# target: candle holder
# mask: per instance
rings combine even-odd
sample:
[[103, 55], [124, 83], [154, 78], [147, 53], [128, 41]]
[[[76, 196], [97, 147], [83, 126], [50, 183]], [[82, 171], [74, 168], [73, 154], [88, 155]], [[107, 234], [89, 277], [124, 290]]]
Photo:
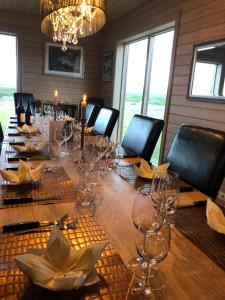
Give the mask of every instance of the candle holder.
[[84, 118], [82, 118], [81, 121], [81, 147], [82, 153], [84, 150], [84, 144], [85, 130], [86, 119]]
[[57, 115], [57, 105], [55, 104], [53, 105], [54, 117], [55, 122], [56, 121]]

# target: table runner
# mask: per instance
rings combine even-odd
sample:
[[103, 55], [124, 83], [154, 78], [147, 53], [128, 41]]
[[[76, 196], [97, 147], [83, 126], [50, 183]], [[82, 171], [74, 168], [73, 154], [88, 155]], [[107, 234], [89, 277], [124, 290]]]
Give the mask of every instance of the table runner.
[[[179, 209], [176, 213], [176, 219], [175, 223], [180, 232], [183, 234], [190, 240], [205, 254], [210, 258], [218, 265], [225, 270], [225, 235], [218, 233], [209, 227], [207, 223], [206, 212], [206, 207], [204, 206], [202, 207], [192, 207]], [[222, 210], [225, 212], [225, 209]]]
[[26, 253], [28, 248], [37, 248], [41, 249], [46, 247], [47, 241], [50, 235], [50, 231], [45, 231], [34, 233], [20, 235], [16, 235], [12, 233], [8, 234], [4, 234], [0, 233], [0, 299], [8, 300], [25, 299], [39, 300], [64, 299], [68, 300], [71, 299], [100, 299], [104, 300], [109, 299], [125, 299], [131, 277], [127, 269], [119, 255], [109, 242], [107, 236], [96, 222], [94, 218], [90, 216], [83, 216], [78, 218], [78, 223], [76, 228], [63, 231], [64, 235], [75, 249], [78, 249], [94, 243], [103, 241], [107, 242], [107, 247], [103, 252], [96, 265], [96, 269], [101, 279], [99, 283], [89, 287], [84, 287], [78, 290], [58, 292], [53, 292], [37, 286], [29, 282], [26, 276], [17, 268], [13, 258], [16, 255]]
[[[51, 203], [62, 203], [75, 201], [75, 188], [72, 181], [65, 171], [63, 167], [54, 167], [52, 172], [43, 172], [42, 179], [40, 183], [35, 183], [20, 185], [6, 185], [2, 184], [1, 189], [0, 209], [5, 208], [14, 207], [18, 207], [32, 205], [37, 205], [41, 204], [43, 205]], [[41, 200], [29, 203], [21, 203], [9, 205], [3, 205], [3, 198], [30, 197], [36, 197], [38, 198], [43, 197], [47, 197], [54, 196], [60, 197], [60, 199], [55, 199]]]

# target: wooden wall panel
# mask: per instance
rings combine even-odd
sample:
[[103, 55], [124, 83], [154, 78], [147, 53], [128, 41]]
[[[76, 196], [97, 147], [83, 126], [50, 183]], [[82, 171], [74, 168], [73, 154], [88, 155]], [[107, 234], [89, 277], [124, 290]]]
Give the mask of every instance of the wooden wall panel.
[[101, 34], [97, 34], [79, 41], [79, 45], [84, 46], [85, 56], [85, 68], [84, 79], [79, 79], [46, 75], [43, 74], [43, 65], [44, 45], [45, 37], [40, 32], [40, 22], [39, 17], [12, 13], [8, 13], [0, 11], [0, 32], [6, 32], [17, 34], [19, 40], [21, 67], [21, 79], [22, 85], [21, 90], [24, 92], [29, 92], [33, 93], [36, 99], [48, 101], [53, 99], [53, 90], [58, 89], [61, 100], [70, 103], [78, 103], [81, 97], [84, 92], [93, 97], [99, 97], [99, 85], [101, 62], [100, 50], [102, 41]]
[[[225, 104], [203, 102], [197, 101], [190, 101], [187, 97], [188, 82], [191, 68], [193, 45], [201, 42], [225, 38], [225, 2], [222, 0], [200, 0], [178, 1], [174, 0], [170, 1], [160, 1], [152, 0], [149, 4], [111, 24], [106, 28], [105, 33], [104, 49], [108, 50], [112, 49], [116, 51], [117, 44], [124, 39], [157, 27], [175, 19], [177, 14], [181, 9], [181, 16], [176, 49], [174, 76], [172, 82], [172, 89], [171, 104], [169, 112], [169, 119], [165, 150], [166, 153], [180, 125], [186, 123], [191, 123], [201, 126], [214, 128], [220, 130], [225, 131]], [[110, 84], [101, 83], [101, 93], [103, 98], [107, 97], [112, 104], [113, 90], [113, 80]], [[223, 183], [221, 190], [225, 191], [225, 183]]]

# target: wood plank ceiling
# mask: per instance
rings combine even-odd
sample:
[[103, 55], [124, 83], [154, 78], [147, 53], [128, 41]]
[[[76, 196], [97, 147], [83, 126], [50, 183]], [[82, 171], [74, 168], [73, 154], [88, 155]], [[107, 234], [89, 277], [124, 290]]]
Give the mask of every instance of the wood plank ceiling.
[[[107, 22], [109, 22], [113, 21], [134, 10], [143, 5], [145, 3], [150, 1], [148, 0], [107, 0]], [[10, 11], [14, 12], [30, 14], [39, 15], [40, 11], [40, 0], [0, 0], [0, 10]]]

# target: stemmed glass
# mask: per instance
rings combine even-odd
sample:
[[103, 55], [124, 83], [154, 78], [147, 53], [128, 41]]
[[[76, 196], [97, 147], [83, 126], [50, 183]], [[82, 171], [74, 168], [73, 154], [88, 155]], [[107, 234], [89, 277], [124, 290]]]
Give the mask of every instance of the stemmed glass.
[[79, 166], [81, 170], [83, 170], [85, 174], [85, 186], [87, 185], [88, 177], [89, 173], [93, 171], [95, 167], [95, 164], [98, 162], [99, 158], [98, 153], [92, 147], [91, 149], [87, 146], [85, 146], [83, 152], [82, 150], [78, 150], [76, 151], [80, 151], [80, 155], [81, 157]]
[[[145, 232], [145, 228], [146, 226], [146, 230], [150, 231], [150, 229], [154, 232], [158, 230], [162, 225], [163, 220], [161, 215], [158, 212], [154, 203], [151, 198], [151, 194], [149, 192], [149, 187], [145, 186], [142, 187], [137, 190], [137, 194], [134, 200], [132, 211], [132, 219], [134, 226], [138, 229], [140, 228], [140, 224], [142, 224], [142, 228], [143, 232]], [[143, 271], [146, 267], [146, 264], [142, 256], [137, 258], [133, 258], [129, 263], [129, 268], [134, 271], [135, 269], [139, 268], [140, 277], [142, 277], [146, 275], [144, 274], [143, 276]]]
[[54, 141], [56, 142], [57, 146], [57, 157], [60, 158], [64, 157], [68, 155], [68, 152], [65, 152], [61, 150], [62, 146], [66, 141], [67, 137], [66, 130], [63, 126], [63, 128], [59, 128], [59, 127], [55, 129], [54, 136]]
[[177, 204], [180, 187], [180, 185], [179, 174], [175, 172], [171, 171], [159, 172], [155, 171], [153, 175], [153, 179], [151, 189], [152, 198], [154, 202], [157, 207], [159, 212], [163, 217], [165, 222], [169, 223], [172, 227], [174, 224], [174, 217], [178, 203]]
[[73, 150], [78, 150], [80, 149], [81, 135], [81, 129], [79, 125], [79, 121], [77, 120], [76, 119], [73, 123], [73, 139], [75, 146], [74, 144]]
[[96, 143], [95, 143], [97, 151], [99, 158], [99, 165], [100, 163], [99, 170], [99, 175], [104, 175], [106, 170], [106, 161], [103, 160], [104, 156], [105, 157], [108, 150], [108, 137], [98, 136], [96, 138]]
[[[154, 265], [164, 260], [169, 252], [171, 236], [170, 231], [170, 227], [168, 224], [161, 227], [156, 230], [152, 230], [150, 223], [149, 230], [146, 226], [146, 221], [144, 224], [140, 223], [138, 230], [138, 234], [136, 238], [136, 245], [138, 253], [142, 256], [147, 266], [147, 276], [141, 281], [136, 282], [132, 287], [129, 292], [130, 296], [136, 299], [155, 299], [155, 295], [154, 290], [160, 290], [163, 286], [156, 287], [152, 288], [151, 281], [151, 270]], [[126, 298], [129, 299], [129, 297]]]

